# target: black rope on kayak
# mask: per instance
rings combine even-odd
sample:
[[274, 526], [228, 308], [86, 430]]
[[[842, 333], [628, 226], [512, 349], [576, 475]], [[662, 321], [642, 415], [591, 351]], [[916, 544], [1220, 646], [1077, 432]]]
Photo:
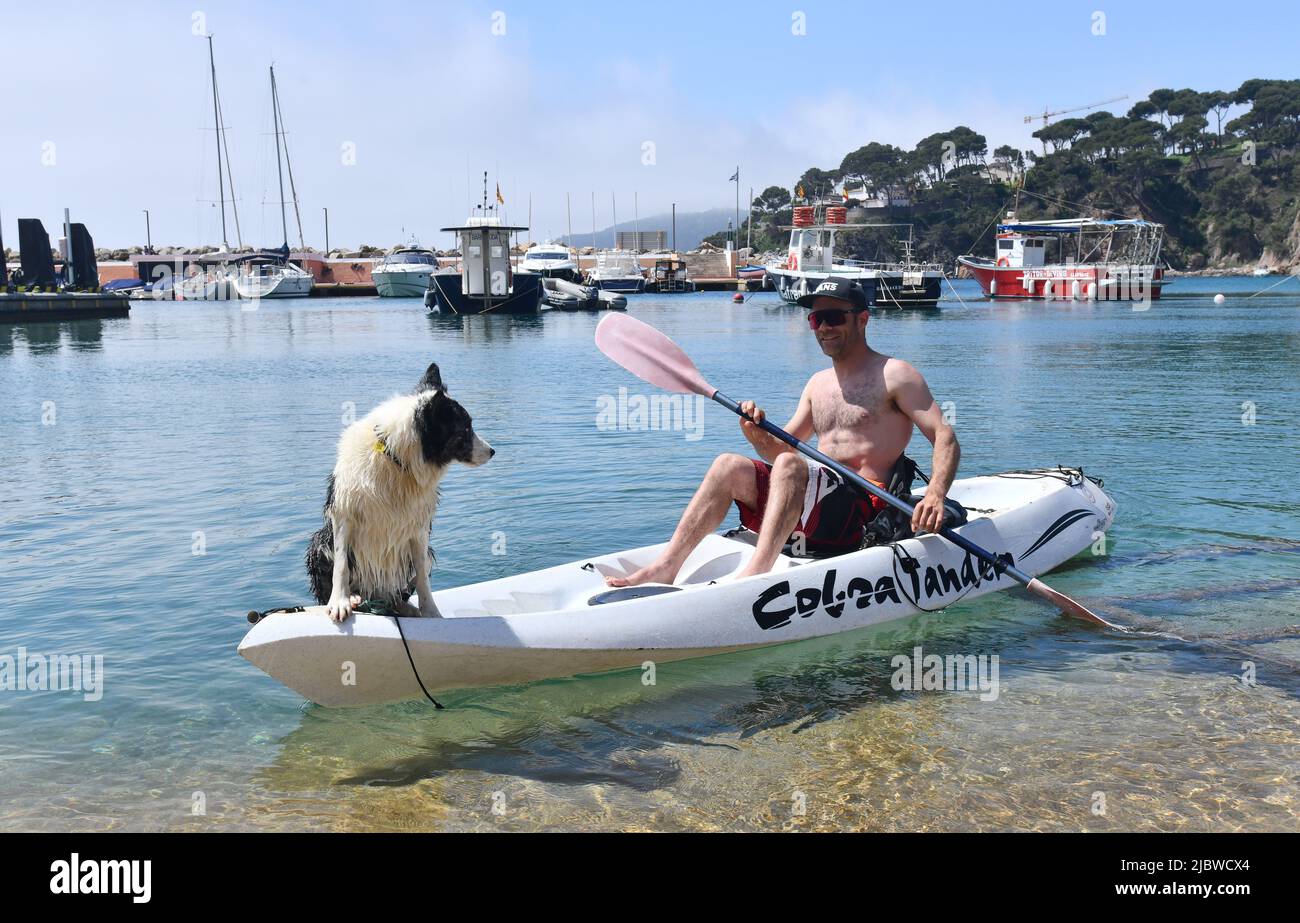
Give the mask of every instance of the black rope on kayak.
[[[909, 596], [904, 581], [899, 577], [898, 568], [900, 564], [906, 574], [912, 575], [920, 568], [920, 561], [903, 548], [899, 542], [890, 544], [893, 555], [893, 575], [895, 579], [895, 585], [902, 593], [905, 599], [919, 611], [929, 613], [939, 612], [946, 608], [959, 602], [974, 589], [977, 584], [972, 584], [954, 599], [936, 608], [927, 608], [919, 603], [919, 592], [917, 599]], [[1000, 574], [1007, 564], [1002, 559], [1009, 556], [998, 556], [1001, 566], [995, 565], [995, 571]]]
[[[363, 601], [352, 610], [357, 613], [375, 614], [392, 618], [396, 626], [413, 673], [424, 696], [439, 710], [446, 708], [430, 694], [424, 684], [416, 666], [401, 624], [400, 617], [391, 613], [386, 605]], [[248, 611], [247, 618], [251, 624], [256, 624], [269, 615], [281, 613], [299, 613], [307, 611], [305, 606], [294, 606], [269, 609], [261, 612], [254, 610]]]
[[1086, 476], [1081, 467], [1070, 467], [1058, 465], [1055, 469], [1032, 469], [1014, 470], [994, 475], [994, 477], [1013, 479], [1030, 479], [1053, 478], [1064, 482], [1073, 487], [1082, 483], [1085, 478], [1092, 481], [1099, 487], [1104, 487], [1104, 481], [1101, 477]]
[[391, 615], [397, 628], [414, 675], [425, 697], [439, 710], [443, 710], [444, 706], [440, 703], [429, 693], [422, 680], [414, 662], [408, 643], [401, 625], [401, 618], [395, 615]]

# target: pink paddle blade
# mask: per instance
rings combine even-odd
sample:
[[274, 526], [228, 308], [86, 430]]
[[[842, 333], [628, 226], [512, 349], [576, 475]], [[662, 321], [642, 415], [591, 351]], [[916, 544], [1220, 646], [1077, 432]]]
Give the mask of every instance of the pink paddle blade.
[[607, 313], [596, 327], [595, 343], [604, 354], [637, 377], [664, 390], [681, 393], [695, 393], [711, 398], [717, 389], [708, 384], [690, 359], [672, 340], [652, 326], [622, 313]]
[[1051, 588], [1034, 577], [1026, 586], [1028, 590], [1046, 600], [1061, 609], [1064, 613], [1073, 617], [1119, 631], [1129, 631], [1125, 627], [1113, 623], [1103, 618], [1069, 597]]

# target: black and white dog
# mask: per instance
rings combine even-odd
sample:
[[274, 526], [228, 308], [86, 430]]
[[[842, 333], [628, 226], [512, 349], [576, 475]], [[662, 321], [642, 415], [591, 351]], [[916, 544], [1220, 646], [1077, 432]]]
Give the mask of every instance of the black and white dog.
[[[438, 616], [427, 578], [432, 564], [428, 540], [439, 497], [438, 484], [453, 461], [476, 467], [488, 461], [496, 451], [475, 433], [468, 412], [448, 395], [436, 364], [431, 363], [413, 394], [392, 397], [343, 431], [338, 444], [337, 461], [329, 480], [322, 528], [311, 537], [306, 559], [312, 592], [335, 622], [342, 622], [363, 599], [378, 601], [402, 615]], [[413, 587], [418, 596], [419, 609], [408, 602]]]

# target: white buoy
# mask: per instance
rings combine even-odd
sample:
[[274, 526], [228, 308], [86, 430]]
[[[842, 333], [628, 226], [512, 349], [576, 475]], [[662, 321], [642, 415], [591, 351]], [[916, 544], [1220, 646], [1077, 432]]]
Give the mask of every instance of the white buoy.
[[1225, 296], [1221, 293], [1215, 295], [1213, 300], [1215, 304], [1221, 304], [1225, 303]]

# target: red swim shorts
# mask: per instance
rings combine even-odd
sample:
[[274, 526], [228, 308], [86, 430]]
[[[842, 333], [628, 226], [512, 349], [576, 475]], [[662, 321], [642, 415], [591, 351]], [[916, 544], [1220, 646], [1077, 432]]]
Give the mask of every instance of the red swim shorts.
[[[875, 497], [862, 497], [837, 474], [819, 464], [810, 462], [808, 483], [800, 519], [791, 540], [802, 534], [805, 548], [815, 554], [834, 554], [857, 550], [861, 546], [865, 526], [888, 505]], [[763, 461], [752, 458], [757, 484], [757, 510], [737, 501], [741, 524], [753, 532], [759, 532], [769, 493], [771, 466]], [[873, 480], [874, 484], [886, 490], [887, 486]]]

